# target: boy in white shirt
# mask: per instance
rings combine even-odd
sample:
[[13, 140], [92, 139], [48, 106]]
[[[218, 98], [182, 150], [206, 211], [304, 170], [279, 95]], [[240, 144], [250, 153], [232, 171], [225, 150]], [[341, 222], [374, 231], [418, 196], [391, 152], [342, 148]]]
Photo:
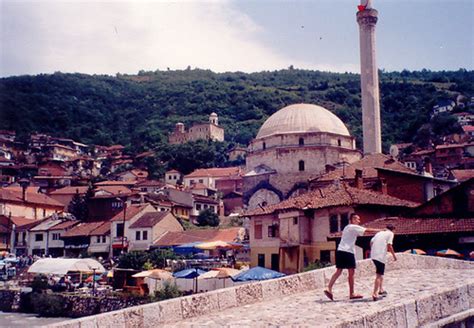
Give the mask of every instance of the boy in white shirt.
[[382, 286], [383, 282], [383, 277], [385, 269], [385, 265], [387, 256], [387, 250], [391, 253], [395, 261], [397, 260], [393, 247], [393, 241], [394, 235], [393, 230], [396, 228], [392, 225], [387, 225], [386, 230], [377, 233], [371, 240], [371, 258], [376, 268], [376, 275], [372, 297], [375, 302], [378, 298], [378, 295], [384, 295], [388, 294], [384, 291]]
[[331, 278], [328, 287], [324, 292], [327, 297], [331, 300], [333, 300], [332, 287], [341, 274], [343, 269], [348, 269], [349, 299], [361, 299], [363, 296], [354, 293], [354, 277], [356, 265], [355, 254], [355, 243], [358, 236], [362, 236], [366, 232], [378, 232], [383, 230], [377, 229], [371, 229], [360, 226], [360, 218], [357, 214], [353, 213], [350, 219], [350, 224], [345, 227], [342, 232], [342, 237], [336, 252], [336, 271]]

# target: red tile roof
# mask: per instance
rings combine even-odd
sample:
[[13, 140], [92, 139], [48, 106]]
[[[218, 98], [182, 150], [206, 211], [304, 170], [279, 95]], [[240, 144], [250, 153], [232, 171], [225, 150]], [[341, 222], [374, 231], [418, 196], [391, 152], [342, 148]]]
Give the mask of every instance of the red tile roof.
[[399, 170], [405, 172], [409, 172], [413, 173], [414, 171], [408, 168], [403, 164], [393, 159], [389, 156], [382, 154], [371, 154], [364, 156], [361, 160], [347, 165], [343, 168], [339, 168], [335, 170], [322, 175], [322, 176], [313, 178], [312, 181], [330, 181], [341, 178], [351, 179], [355, 178], [355, 173], [356, 169], [363, 170], [363, 178], [374, 178], [378, 177], [376, 168], [391, 168]]
[[168, 171], [165, 173], [177, 173], [181, 174], [182, 173], [174, 169]]
[[389, 224], [395, 225], [395, 234], [402, 234], [406, 235], [413, 234], [427, 234], [442, 233], [465, 232], [474, 232], [474, 218], [415, 218], [391, 217], [390, 218], [378, 219], [365, 224], [366, 227], [378, 229], [383, 229]]
[[[127, 206], [125, 210], [125, 221], [127, 221], [131, 219], [142, 211], [148, 206], [152, 206], [148, 204], [143, 204], [145, 205], [135, 205]], [[111, 220], [111, 222], [116, 221], [123, 221], [124, 219], [124, 212], [122, 209], [122, 211], [115, 215]]]
[[106, 186], [101, 186], [96, 188], [95, 191], [96, 192], [97, 192], [101, 190], [109, 193], [113, 195], [126, 194], [127, 194], [131, 193], [131, 189], [128, 188], [122, 185], [118, 185], [112, 186], [108, 185]]
[[214, 204], [216, 205], [220, 203], [216, 200], [212, 198], [206, 196], [195, 194], [193, 194], [193, 198], [195, 202], [205, 203], [210, 204]]
[[36, 220], [30, 219], [23, 217], [12, 216], [11, 218], [12, 222], [16, 225], [17, 228], [26, 225], [36, 222]]
[[68, 229], [76, 225], [76, 224], [80, 223], [80, 221], [74, 220], [67, 220], [69, 221], [65, 221], [51, 227], [45, 230], [59, 230]]
[[460, 182], [462, 182], [474, 177], [474, 169], [465, 169], [463, 170], [451, 170], [451, 172], [455, 179], [456, 179]]
[[130, 228], [143, 228], [152, 227], [159, 223], [162, 220], [168, 215], [174, 216], [170, 213], [172, 212], [164, 211], [160, 211], [162, 212], [151, 212], [143, 214], [140, 218], [131, 225]]
[[474, 132], [474, 126], [470, 125], [465, 125], [467, 126], [462, 126], [463, 131], [466, 132]]
[[226, 242], [232, 242], [237, 241], [241, 228], [235, 227], [237, 228], [222, 229], [190, 230], [185, 231], [181, 232], [167, 232], [156, 241], [154, 245], [157, 246], [170, 246], [181, 245], [193, 242], [202, 242], [215, 241], [220, 240]]
[[243, 216], [249, 216], [271, 214], [277, 211], [296, 209], [318, 209], [335, 206], [370, 205], [405, 207], [415, 207], [419, 205], [418, 203], [400, 199], [370, 190], [351, 187], [346, 183], [340, 183], [340, 186], [333, 185], [315, 190], [283, 201], [279, 203], [261, 208], [255, 209], [243, 214]]
[[93, 185], [97, 187], [100, 186], [132, 186], [136, 184], [136, 181], [104, 181], [96, 183]]
[[226, 177], [240, 174], [242, 172], [241, 171], [240, 167], [229, 167], [225, 168], [214, 168], [202, 169], [198, 169], [189, 174], [185, 176], [185, 178], [200, 177], [212, 177], [217, 178], [222, 177]]
[[73, 237], [96, 235], [97, 231], [106, 229], [110, 230], [110, 222], [106, 221], [101, 221], [97, 222], [84, 222], [74, 227], [61, 236], [64, 237]]
[[64, 187], [53, 191], [48, 194], [53, 195], [73, 195], [77, 193], [81, 194], [79, 195], [84, 195], [87, 191], [88, 190], [88, 186], [67, 186], [69, 187]]
[[154, 187], [161, 187], [165, 186], [165, 183], [161, 181], [157, 180], [143, 180], [145, 181], [141, 181], [137, 183], [136, 183], [135, 187], [149, 187], [147, 186]]
[[[63, 209], [65, 205], [43, 194], [26, 192], [26, 204], [34, 204], [46, 207], [54, 207], [58, 209]], [[22, 191], [11, 190], [0, 188], [0, 200], [7, 202], [13, 202], [17, 203], [19, 202], [23, 203], [22, 195]]]
[[105, 221], [102, 225], [99, 226], [90, 233], [91, 236], [102, 235], [106, 235], [110, 234], [111, 225], [109, 221]]

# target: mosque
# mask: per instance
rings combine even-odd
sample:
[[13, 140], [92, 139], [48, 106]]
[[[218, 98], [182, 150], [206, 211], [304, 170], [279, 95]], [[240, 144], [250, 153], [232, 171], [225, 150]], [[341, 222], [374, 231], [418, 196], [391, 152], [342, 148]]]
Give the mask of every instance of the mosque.
[[330, 167], [343, 163], [351, 163], [361, 159], [362, 154], [355, 146], [355, 141], [342, 121], [327, 109], [317, 105], [300, 103], [284, 107], [269, 117], [261, 127], [255, 139], [250, 143], [246, 160], [247, 173], [244, 177], [244, 201], [250, 209], [278, 203], [283, 200], [307, 191], [307, 179], [325, 171]]
[[[355, 143], [347, 128], [339, 118], [323, 107], [312, 104], [294, 104], [281, 109], [269, 117], [260, 129], [255, 139], [250, 143], [246, 160], [246, 174], [243, 179], [243, 201], [248, 210], [273, 204], [307, 191], [308, 178], [323, 173], [332, 167], [355, 162], [362, 158], [362, 153], [355, 148]], [[381, 132], [378, 72], [376, 62], [375, 35], [375, 27], [378, 20], [378, 11], [372, 8], [371, 0], [361, 0], [356, 17], [359, 25], [360, 47], [363, 146], [364, 154], [381, 153]]]

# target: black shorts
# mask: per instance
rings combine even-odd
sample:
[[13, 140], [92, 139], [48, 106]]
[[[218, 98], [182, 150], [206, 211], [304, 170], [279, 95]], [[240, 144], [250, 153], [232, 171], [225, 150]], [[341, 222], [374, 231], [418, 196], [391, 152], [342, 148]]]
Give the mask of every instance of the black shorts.
[[376, 268], [376, 274], [383, 275], [384, 275], [385, 265], [385, 264], [377, 260], [372, 260]]
[[339, 251], [336, 251], [336, 268], [341, 269], [355, 269], [356, 267], [355, 255], [349, 252], [341, 251], [337, 250]]

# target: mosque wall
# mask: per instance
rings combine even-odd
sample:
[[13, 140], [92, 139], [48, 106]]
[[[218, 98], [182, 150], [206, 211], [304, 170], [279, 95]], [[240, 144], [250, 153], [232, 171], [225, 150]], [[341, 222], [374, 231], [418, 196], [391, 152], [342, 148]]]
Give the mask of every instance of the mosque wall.
[[[354, 138], [351, 137], [328, 133], [313, 132], [311, 133], [299, 133], [275, 135], [268, 137], [256, 139], [252, 141], [249, 147], [249, 151], [258, 151], [264, 149], [263, 143], [265, 143], [265, 148], [268, 149], [273, 147], [286, 146], [294, 146], [298, 147], [307, 145], [320, 146], [331, 146], [354, 149]], [[303, 145], [300, 145], [300, 138], [303, 142]]]

